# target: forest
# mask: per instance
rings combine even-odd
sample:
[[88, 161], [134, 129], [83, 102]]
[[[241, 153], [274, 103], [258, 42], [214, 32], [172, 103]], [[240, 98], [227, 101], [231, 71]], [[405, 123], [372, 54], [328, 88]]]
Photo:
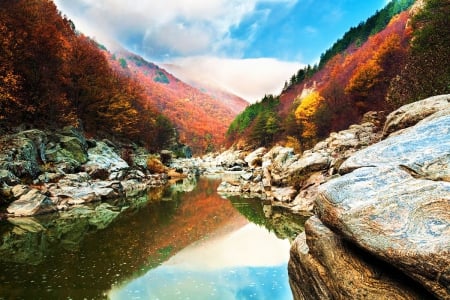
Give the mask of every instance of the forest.
[[[350, 125], [359, 122], [364, 114], [369, 111], [382, 111], [389, 112], [401, 106], [433, 95], [450, 93], [450, 2], [442, 0], [426, 0], [424, 7], [418, 10], [409, 9], [414, 1], [397, 0], [391, 2], [383, 9], [379, 11], [356, 27], [352, 28], [328, 50], [321, 57], [319, 64], [302, 68], [287, 81], [281, 94], [269, 98], [278, 100], [273, 105], [267, 105], [267, 96], [260, 101], [250, 106], [232, 122], [227, 132], [228, 143], [243, 147], [271, 146], [277, 143], [292, 147], [297, 151], [303, 151], [334, 131], [345, 129]], [[267, 137], [263, 139], [255, 139], [256, 136]]]
[[74, 24], [59, 13], [54, 3], [49, 0], [0, 0], [0, 131], [8, 131], [18, 126], [33, 128], [53, 129], [68, 125], [75, 126], [83, 130], [88, 137], [108, 137], [117, 140], [140, 143], [154, 152], [163, 148], [173, 139], [173, 124], [150, 105], [144, 89], [137, 81], [111, 68], [105, 56], [96, 42], [76, 31]]

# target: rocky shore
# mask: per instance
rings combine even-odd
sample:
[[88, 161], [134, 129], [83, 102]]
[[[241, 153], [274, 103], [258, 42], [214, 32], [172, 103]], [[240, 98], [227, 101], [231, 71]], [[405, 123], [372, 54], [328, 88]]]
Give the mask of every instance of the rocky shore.
[[3, 214], [4, 217], [17, 217], [32, 216], [49, 212], [64, 211], [86, 204], [135, 195], [153, 187], [166, 184], [170, 174], [173, 176], [180, 175], [162, 165], [160, 161], [142, 148], [136, 147], [132, 149], [120, 149], [108, 140], [99, 141], [86, 139], [78, 130], [72, 127], [67, 127], [56, 132], [47, 132], [35, 129], [23, 131], [13, 134], [3, 135], [0, 139], [0, 204], [7, 209]]
[[342, 162], [359, 150], [380, 140], [382, 136], [382, 126], [385, 116], [382, 112], [369, 112], [364, 117], [361, 124], [353, 125], [348, 129], [332, 134], [326, 139], [317, 144], [313, 149], [305, 151], [301, 154], [296, 154], [293, 149], [275, 145], [272, 149], [260, 148], [250, 153], [229, 150], [216, 157], [215, 161], [226, 169], [232, 171], [241, 171], [240, 176], [225, 179], [219, 187], [219, 192], [228, 195], [233, 195], [237, 194], [249, 197], [259, 197], [271, 202], [272, 206], [281, 206], [296, 214], [309, 215], [313, 213], [314, 203], [319, 185], [336, 175]]

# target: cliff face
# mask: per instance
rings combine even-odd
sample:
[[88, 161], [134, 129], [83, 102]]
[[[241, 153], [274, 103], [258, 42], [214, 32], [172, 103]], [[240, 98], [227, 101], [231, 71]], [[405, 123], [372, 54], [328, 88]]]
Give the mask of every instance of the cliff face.
[[450, 298], [450, 94], [427, 99], [401, 108], [388, 116], [385, 126], [384, 134], [387, 138], [352, 155], [339, 168], [340, 176], [320, 185], [315, 203], [316, 216], [307, 221], [304, 233], [298, 237], [292, 247], [289, 268], [291, 283], [295, 299], [345, 299], [349, 298], [366, 299], [389, 299]]

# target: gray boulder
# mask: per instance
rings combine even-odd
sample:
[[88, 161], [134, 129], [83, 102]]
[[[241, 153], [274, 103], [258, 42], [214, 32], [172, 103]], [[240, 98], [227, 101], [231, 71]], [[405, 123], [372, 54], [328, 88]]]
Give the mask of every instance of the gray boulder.
[[389, 114], [386, 121], [383, 131], [383, 135], [387, 136], [392, 133], [400, 130], [414, 125], [425, 118], [435, 113], [443, 110], [450, 109], [450, 95], [440, 95], [438, 96], [434, 96], [421, 101], [416, 102], [403, 106], [395, 111]]
[[350, 244], [321, 223], [317, 217], [311, 217], [305, 224], [305, 231], [296, 238], [291, 248], [291, 255], [288, 267], [291, 288], [295, 299], [375, 299], [429, 299], [433, 297], [408, 278], [395, 269], [376, 259], [365, 254], [356, 247]]
[[319, 196], [316, 202], [318, 215], [325, 224], [348, 240], [399, 269], [420, 283], [439, 298], [450, 298], [450, 126], [450, 114], [437, 117], [430, 116], [408, 129], [379, 143], [358, 152], [343, 163], [339, 171], [346, 175], [330, 181], [319, 187]]
[[[15, 176], [20, 178], [27, 177], [35, 178], [40, 172], [38, 161], [37, 159], [38, 153], [33, 141], [25, 137], [14, 135], [7, 135], [0, 138], [0, 169], [9, 171]], [[6, 176], [6, 178], [14, 178], [10, 176]]]
[[45, 157], [46, 161], [53, 164], [55, 169], [50, 171], [60, 172], [73, 173], [83, 164], [87, 161], [88, 157], [87, 149], [88, 149], [87, 143], [82, 134], [72, 127], [65, 127], [64, 129], [55, 134], [48, 135], [49, 142], [46, 146], [45, 153]]
[[110, 147], [106, 143], [98, 141], [95, 147], [88, 149], [88, 160], [83, 166], [84, 170], [93, 177], [96, 178], [104, 179], [108, 178], [110, 174], [123, 170], [128, 169], [129, 165]]
[[10, 171], [8, 170], [1, 169], [0, 172], [0, 184], [3, 183], [4, 183], [10, 186], [13, 185], [18, 184], [20, 181], [21, 180]]

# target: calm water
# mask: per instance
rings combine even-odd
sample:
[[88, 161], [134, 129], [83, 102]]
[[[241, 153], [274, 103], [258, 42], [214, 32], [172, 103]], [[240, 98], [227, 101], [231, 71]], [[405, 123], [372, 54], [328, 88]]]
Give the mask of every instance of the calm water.
[[157, 189], [147, 194], [102, 204], [95, 207], [82, 207], [54, 216], [13, 219], [0, 223], [0, 299], [232, 299], [293, 299], [288, 283], [287, 264], [289, 256], [289, 242], [302, 228], [303, 221], [281, 213], [264, 210], [260, 200], [247, 200], [239, 198], [223, 199], [215, 192], [219, 181], [203, 178], [196, 182], [185, 181], [166, 190]]

